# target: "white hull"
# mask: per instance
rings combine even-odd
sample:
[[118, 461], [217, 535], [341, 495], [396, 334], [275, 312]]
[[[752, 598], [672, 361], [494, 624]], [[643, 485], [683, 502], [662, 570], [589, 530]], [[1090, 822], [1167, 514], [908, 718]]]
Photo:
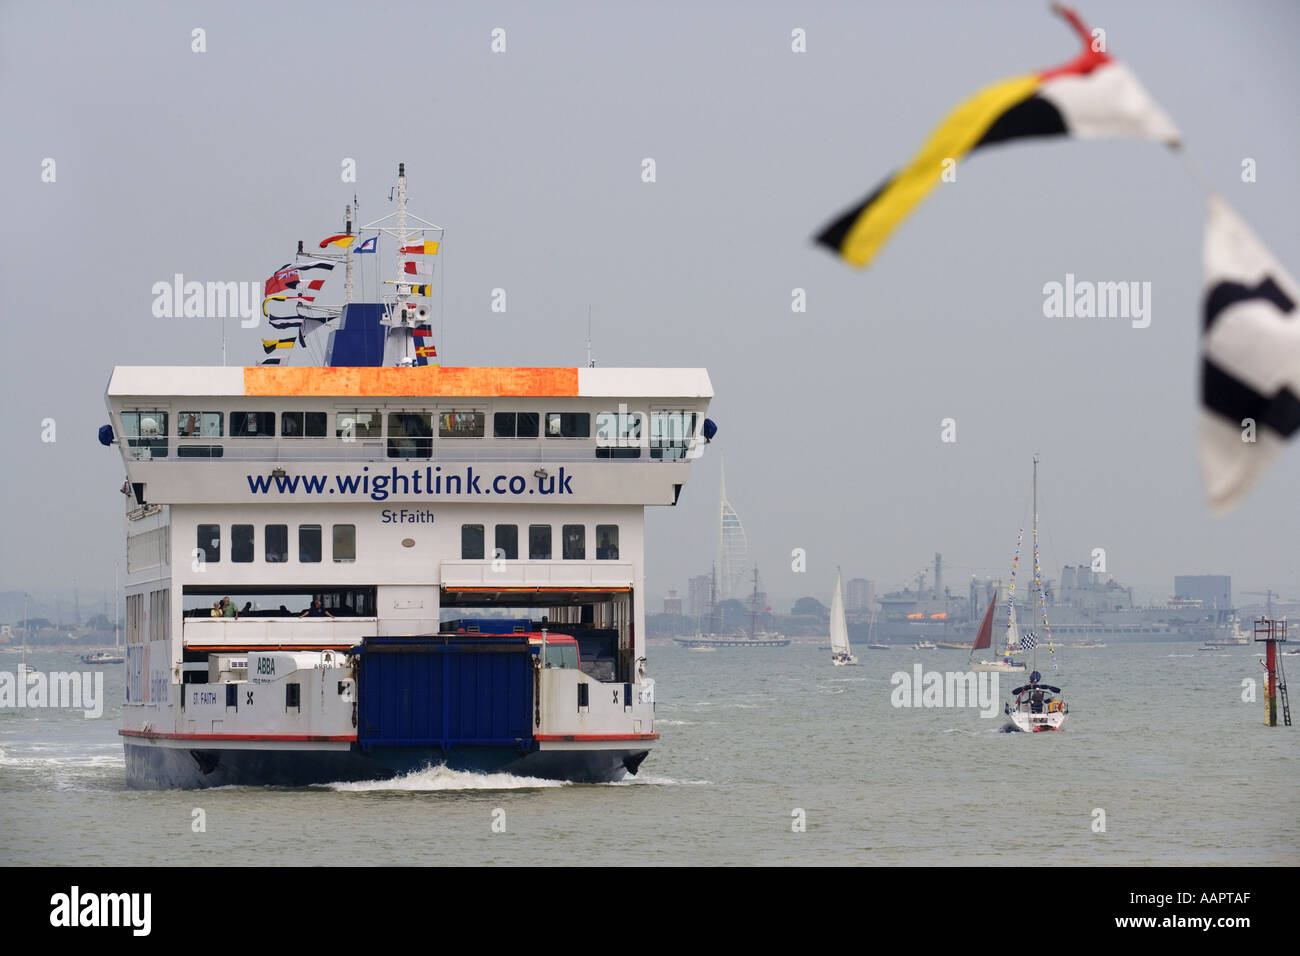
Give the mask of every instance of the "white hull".
[[846, 658], [833, 658], [832, 661], [834, 666], [855, 666], [858, 664], [858, 660], [856, 656], [850, 655]]
[[1016, 711], [1010, 714], [1011, 722], [1015, 729], [1024, 732], [1060, 731], [1067, 713], [1061, 711], [1057, 711], [1045, 713], [1032, 713]]
[[1003, 661], [978, 661], [970, 663], [970, 670], [977, 672], [1006, 673], [1021, 673], [1027, 670], [1026, 666], [1022, 663], [1016, 664]]

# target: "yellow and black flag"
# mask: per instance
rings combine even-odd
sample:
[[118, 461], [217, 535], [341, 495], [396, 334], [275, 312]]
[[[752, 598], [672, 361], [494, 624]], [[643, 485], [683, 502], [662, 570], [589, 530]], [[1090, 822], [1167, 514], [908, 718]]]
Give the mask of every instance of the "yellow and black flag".
[[1087, 138], [1128, 137], [1151, 139], [1175, 146], [1180, 142], [1177, 129], [1127, 68], [1110, 57], [1073, 11], [1059, 6], [1053, 9], [1065, 17], [1084, 42], [1084, 51], [1072, 61], [1052, 69], [1012, 77], [984, 88], [948, 114], [909, 163], [877, 187], [870, 195], [828, 224], [816, 237], [816, 242], [833, 250], [852, 265], [863, 267], [870, 263], [889, 236], [939, 182], [946, 168], [979, 147], [1023, 138], [1063, 135]]
[[297, 340], [295, 336], [283, 339], [261, 339], [265, 354], [269, 354], [278, 349], [289, 349], [293, 348]]

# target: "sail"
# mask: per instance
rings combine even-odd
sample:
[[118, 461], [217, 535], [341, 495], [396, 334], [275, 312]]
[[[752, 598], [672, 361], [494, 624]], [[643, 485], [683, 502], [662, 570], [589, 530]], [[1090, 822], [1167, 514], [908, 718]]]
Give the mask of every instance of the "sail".
[[1006, 636], [1006, 653], [1009, 654], [1015, 650], [1019, 650], [1021, 644], [1014, 602], [1011, 606]]
[[983, 618], [976, 638], [972, 646], [972, 651], [990, 648], [991, 643], [992, 620], [998, 597], [996, 592]]
[[847, 655], [851, 654], [849, 642], [841, 586], [840, 576], [838, 573], [832, 602], [830, 618], [830, 636], [832, 652], [836, 655]]

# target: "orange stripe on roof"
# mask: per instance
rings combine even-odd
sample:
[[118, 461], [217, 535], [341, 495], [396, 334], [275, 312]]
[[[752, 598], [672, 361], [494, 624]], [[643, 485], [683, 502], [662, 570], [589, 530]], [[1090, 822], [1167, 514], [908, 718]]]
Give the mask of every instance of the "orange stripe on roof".
[[332, 397], [356, 396], [485, 397], [576, 397], [578, 393], [578, 368], [513, 368], [491, 367], [468, 368], [420, 367], [281, 367], [257, 366], [244, 368], [244, 391], [246, 396], [309, 396]]

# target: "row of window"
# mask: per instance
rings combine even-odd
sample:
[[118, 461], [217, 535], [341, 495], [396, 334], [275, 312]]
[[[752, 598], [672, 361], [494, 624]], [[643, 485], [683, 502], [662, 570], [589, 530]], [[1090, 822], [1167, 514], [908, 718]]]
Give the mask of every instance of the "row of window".
[[[289, 562], [289, 525], [271, 524], [263, 526], [263, 560], [272, 563]], [[252, 563], [255, 559], [255, 526], [251, 524], [231, 524], [229, 560], [233, 563]], [[319, 563], [323, 561], [323, 528], [318, 524], [298, 525], [298, 563]], [[560, 552], [562, 560], [585, 560], [587, 551], [586, 528], [583, 524], [564, 524], [560, 532]], [[493, 559], [517, 560], [520, 555], [519, 525], [498, 523], [494, 528]], [[331, 556], [334, 563], [354, 562], [356, 558], [356, 530], [354, 524], [333, 524]], [[196, 547], [205, 563], [219, 563], [222, 559], [222, 526], [218, 524], [198, 524]], [[554, 554], [552, 525], [532, 524], [527, 526], [527, 552], [529, 560], [551, 560]], [[467, 560], [483, 560], [487, 557], [485, 524], [463, 524], [461, 530], [461, 558]], [[619, 527], [615, 525], [595, 525], [595, 556], [597, 560], [617, 560], [619, 556]]]
[[[511, 524], [496, 524], [494, 528], [494, 547], [491, 557], [495, 560], [517, 560], [520, 555], [520, 541], [519, 526]], [[527, 526], [527, 551], [529, 560], [551, 560], [553, 556], [553, 527], [548, 524], [532, 524]], [[561, 560], [585, 560], [587, 551], [586, 543], [586, 526], [579, 524], [566, 524], [561, 526], [560, 539]], [[461, 557], [466, 560], [486, 560], [486, 529], [484, 524], [463, 524], [461, 528]], [[619, 527], [615, 525], [595, 525], [595, 556], [597, 560], [617, 560], [619, 556]]]
[[145, 593], [127, 594], [125, 602], [125, 640], [127, 644], [134, 644], [165, 640], [170, 637], [170, 591], [166, 588], [151, 590], [148, 595], [148, 603], [146, 608], [146, 597]]
[[[486, 438], [487, 412], [472, 410], [387, 412], [387, 456], [395, 458], [431, 458], [435, 424], [437, 438]], [[539, 438], [584, 439], [592, 437], [592, 413], [583, 412], [497, 412], [492, 414], [492, 438]], [[180, 411], [175, 435], [187, 439], [217, 439], [225, 437], [239, 438], [273, 438], [277, 435], [275, 411], [229, 412], [228, 422], [221, 411]], [[597, 441], [609, 444], [598, 449], [600, 457], [640, 457], [645, 415], [641, 412], [595, 413]], [[648, 445], [652, 458], [681, 458], [696, 428], [695, 412], [655, 412], [651, 413]], [[169, 412], [161, 410], [137, 410], [121, 412], [122, 430], [131, 448], [148, 449], [153, 456], [166, 455]], [[345, 441], [384, 438], [384, 414], [377, 409], [336, 411], [334, 436]], [[279, 438], [328, 438], [328, 412], [285, 411], [279, 413]], [[221, 447], [185, 443], [177, 448], [180, 457], [221, 457]]]
[[[289, 561], [289, 526], [284, 524], [264, 525], [263, 544], [263, 560], [272, 563], [285, 563]], [[255, 526], [251, 524], [231, 524], [230, 529], [230, 551], [229, 560], [233, 563], [252, 563], [255, 559]], [[297, 558], [299, 563], [320, 563], [323, 559], [323, 537], [322, 526], [318, 524], [298, 525], [298, 539]], [[356, 557], [356, 543], [355, 524], [334, 524], [332, 528], [332, 560], [336, 563], [354, 562]], [[217, 563], [221, 561], [222, 541], [222, 526], [218, 524], [199, 524], [197, 528], [197, 549], [206, 563]]]

